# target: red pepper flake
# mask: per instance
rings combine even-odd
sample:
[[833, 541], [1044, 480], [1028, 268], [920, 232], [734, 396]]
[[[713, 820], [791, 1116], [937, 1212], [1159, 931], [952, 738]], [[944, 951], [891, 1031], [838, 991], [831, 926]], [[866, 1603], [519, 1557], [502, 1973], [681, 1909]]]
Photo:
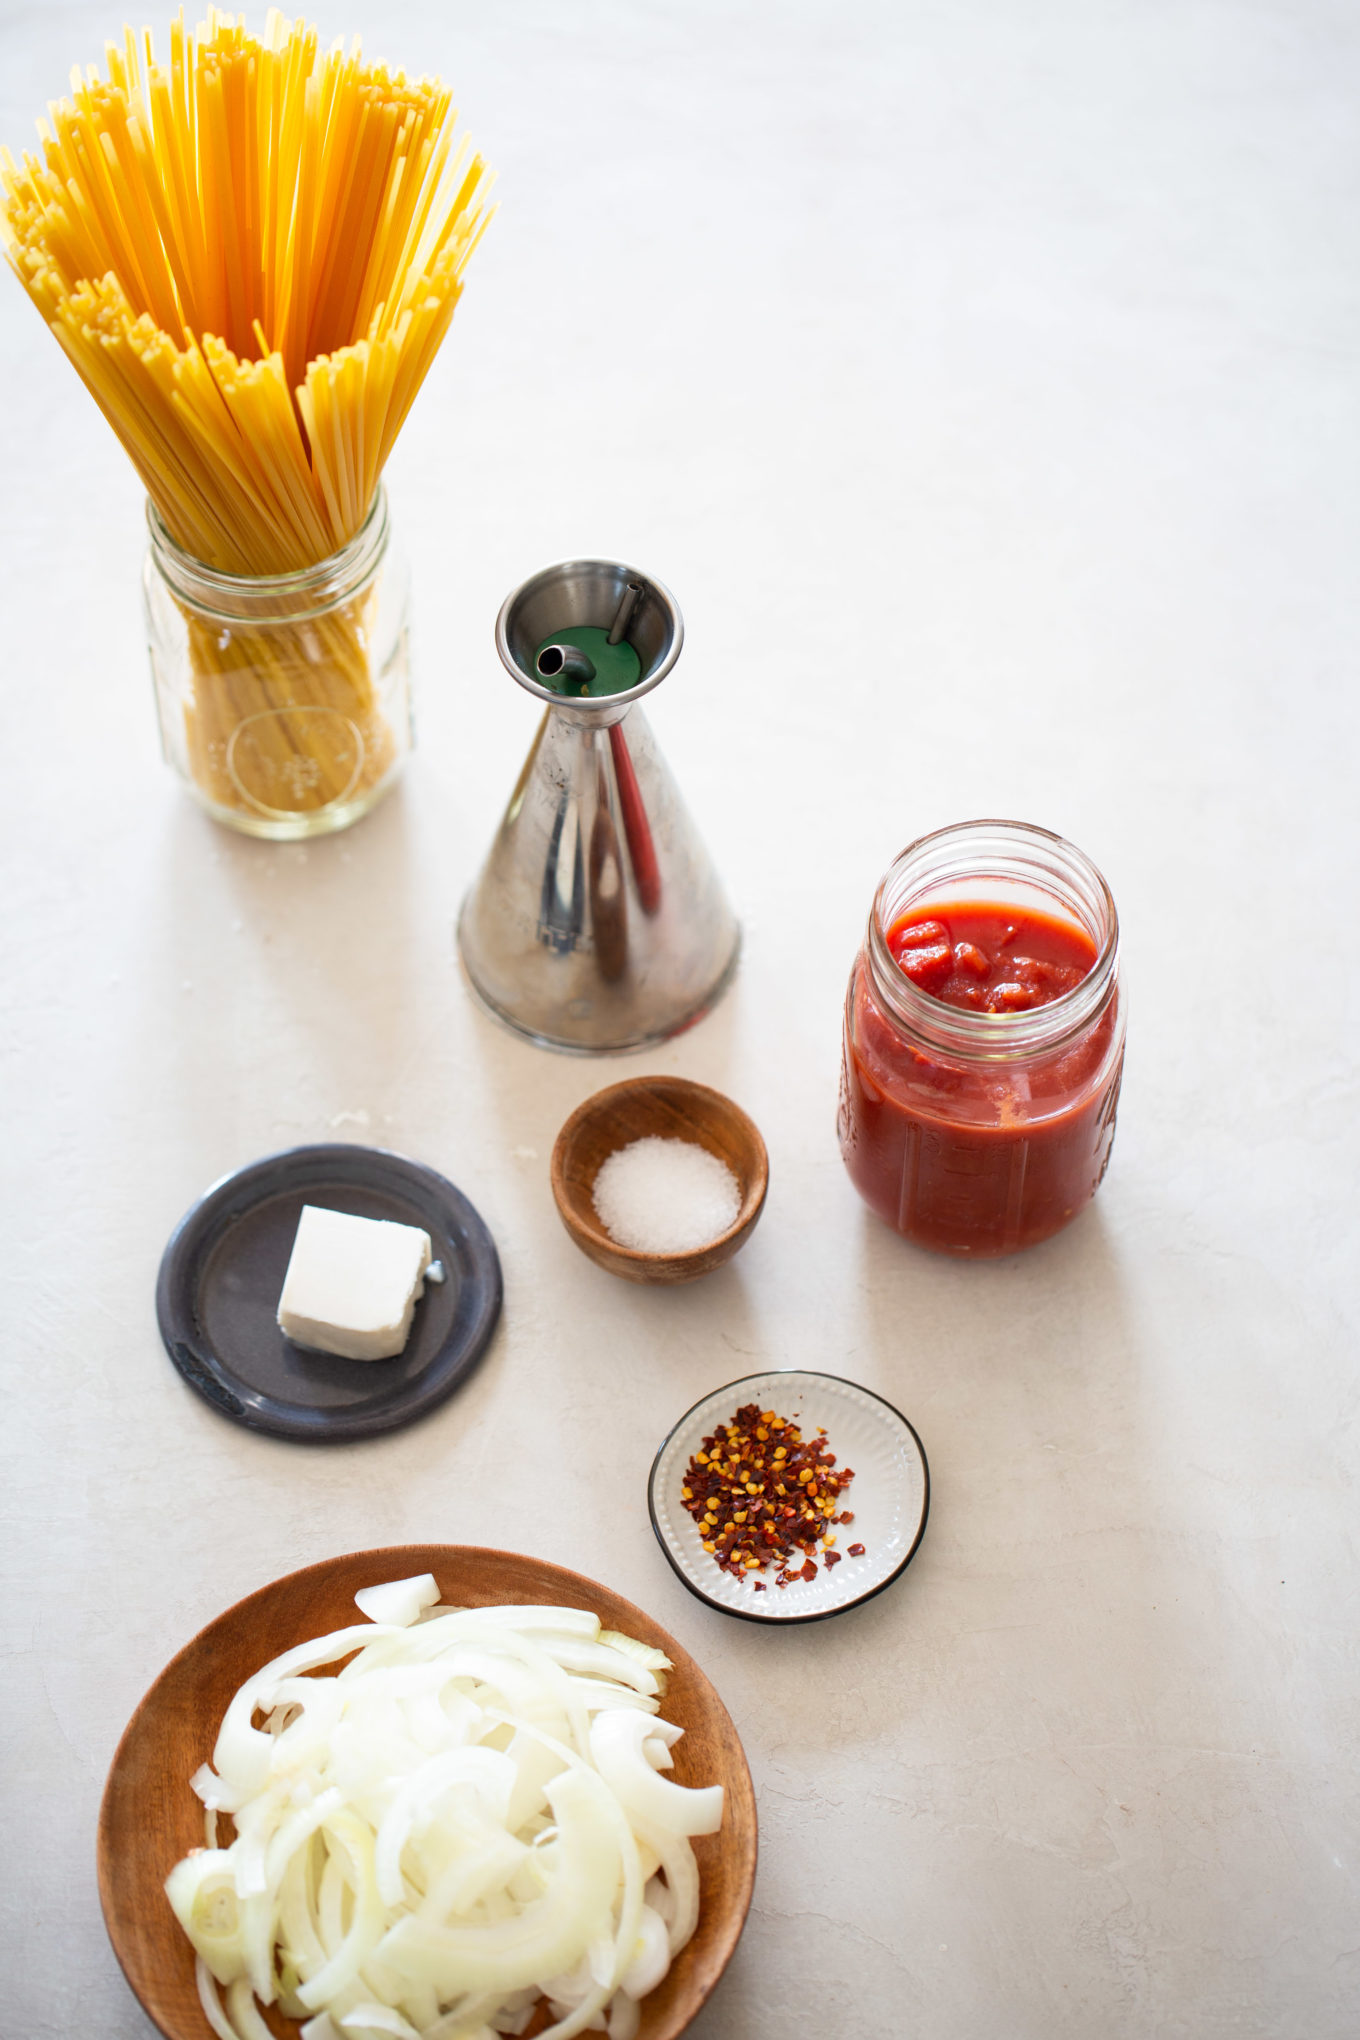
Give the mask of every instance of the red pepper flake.
[[825, 1552], [824, 1557], [824, 1565], [828, 1571], [841, 1561], [841, 1554], [833, 1549]]
[[[797, 1424], [753, 1403], [739, 1408], [728, 1425], [719, 1425], [690, 1459], [682, 1484], [683, 1506], [696, 1522], [704, 1545], [718, 1566], [737, 1579], [777, 1564], [776, 1582], [782, 1589], [797, 1579], [813, 1580], [818, 1572], [812, 1554], [819, 1549], [828, 1565], [840, 1560], [825, 1547], [829, 1531], [838, 1519], [834, 1505], [854, 1477], [853, 1469], [838, 1467], [821, 1427], [814, 1438], [805, 1438]], [[764, 1580], [755, 1579], [753, 1587], [764, 1591]]]
[[848, 1547], [848, 1555], [855, 1557], [865, 1556], [866, 1547], [861, 1543], [857, 1543]]

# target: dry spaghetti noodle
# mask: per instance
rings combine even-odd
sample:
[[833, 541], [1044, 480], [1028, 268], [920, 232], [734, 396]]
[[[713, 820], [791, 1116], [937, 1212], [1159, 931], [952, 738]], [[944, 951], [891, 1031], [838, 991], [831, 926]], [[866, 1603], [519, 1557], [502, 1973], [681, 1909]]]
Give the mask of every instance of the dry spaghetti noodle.
[[[194, 33], [172, 23], [170, 64], [156, 62], [149, 32], [107, 47], [107, 81], [90, 68], [39, 124], [40, 156], [0, 154], [0, 228], [11, 264], [129, 454], [175, 547], [221, 576], [272, 577], [310, 570], [356, 539], [373, 504], [384, 463], [453, 316], [466, 263], [488, 219], [486, 168], [453, 134], [454, 114], [446, 86], [361, 62], [358, 43], [320, 53], [315, 29], [270, 10], [262, 38], [215, 8]], [[191, 772], [212, 804], [228, 810], [250, 804], [230, 772], [229, 735], [246, 717], [264, 718], [304, 810], [354, 796], [353, 758], [332, 756], [338, 719], [298, 712], [331, 707], [360, 733], [360, 787], [378, 785], [391, 764], [392, 742], [376, 710], [367, 641], [372, 596], [333, 608], [308, 630], [189, 627], [194, 699], [188, 711]]]

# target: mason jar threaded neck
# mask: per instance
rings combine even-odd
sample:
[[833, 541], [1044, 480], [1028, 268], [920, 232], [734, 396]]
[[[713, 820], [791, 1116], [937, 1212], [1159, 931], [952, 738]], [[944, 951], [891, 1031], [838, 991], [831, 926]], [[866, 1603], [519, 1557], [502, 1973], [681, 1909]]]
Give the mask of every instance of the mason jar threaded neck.
[[150, 498], [146, 510], [151, 557], [159, 574], [180, 602], [203, 618], [276, 624], [314, 619], [353, 600], [381, 566], [389, 542], [389, 516], [385, 489], [380, 483], [359, 530], [343, 546], [315, 564], [282, 574], [254, 576], [228, 573], [194, 557], [177, 543]]
[[[970, 1063], [1011, 1063], [1030, 1056], [1050, 1056], [1083, 1034], [1105, 1007], [1117, 983], [1119, 922], [1112, 894], [1099, 870], [1073, 843], [1043, 828], [1013, 821], [988, 819], [953, 825], [917, 839], [899, 854], [879, 885], [869, 913], [864, 954], [877, 1001], [917, 1047]], [[899, 968], [888, 947], [889, 930], [915, 904], [943, 909], [949, 898], [1042, 907], [1045, 897], [1086, 932], [1096, 949], [1095, 963], [1077, 986], [1045, 1004], [1022, 1011], [991, 1013], [946, 1004], [918, 986]]]

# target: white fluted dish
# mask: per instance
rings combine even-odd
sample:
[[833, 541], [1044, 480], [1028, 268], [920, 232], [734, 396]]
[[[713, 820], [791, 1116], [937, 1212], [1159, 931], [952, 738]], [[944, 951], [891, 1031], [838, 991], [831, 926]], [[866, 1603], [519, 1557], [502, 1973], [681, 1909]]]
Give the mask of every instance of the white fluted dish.
[[[822, 1620], [864, 1603], [899, 1578], [919, 1547], [929, 1512], [930, 1479], [925, 1451], [911, 1422], [882, 1398], [852, 1381], [812, 1371], [777, 1370], [742, 1378], [712, 1392], [685, 1414], [662, 1443], [649, 1479], [649, 1509], [656, 1536], [674, 1571], [691, 1592], [722, 1612], [753, 1621], [783, 1623]], [[735, 1579], [704, 1549], [699, 1527], [683, 1506], [682, 1490], [691, 1457], [718, 1425], [730, 1423], [739, 1408], [753, 1402], [797, 1424], [806, 1439], [823, 1426], [839, 1467], [852, 1466], [855, 1477], [841, 1501], [855, 1519], [836, 1533], [843, 1561], [828, 1572], [818, 1554], [816, 1578], [776, 1585], [777, 1565]], [[860, 1542], [866, 1547], [862, 1558], [848, 1557], [848, 1546]]]

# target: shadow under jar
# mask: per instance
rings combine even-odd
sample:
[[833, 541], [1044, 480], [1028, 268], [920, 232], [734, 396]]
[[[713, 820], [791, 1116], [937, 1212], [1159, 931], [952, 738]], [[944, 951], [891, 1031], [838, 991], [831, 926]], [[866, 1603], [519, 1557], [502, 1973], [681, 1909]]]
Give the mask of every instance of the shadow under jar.
[[313, 566], [280, 575], [249, 577], [221, 572], [195, 559], [176, 544], [153, 506], [148, 505], [149, 544], [144, 575], [147, 633], [164, 754], [202, 805], [217, 819], [258, 838], [295, 839], [344, 829], [365, 814], [392, 785], [411, 746], [408, 633], [409, 578], [404, 560], [391, 542], [385, 493], [380, 487], [362, 526], [345, 547]]
[[879, 1217], [918, 1245], [961, 1257], [996, 1257], [1034, 1245], [1066, 1226], [1090, 1201], [1106, 1170], [1114, 1135], [1125, 1035], [1125, 1001], [1119, 980], [1119, 930], [1114, 901], [1098, 869], [1072, 844], [1044, 829], [1008, 821], [975, 821], [937, 831], [904, 849], [879, 885], [847, 995], [838, 1129], [843, 1159], [857, 1190]]

